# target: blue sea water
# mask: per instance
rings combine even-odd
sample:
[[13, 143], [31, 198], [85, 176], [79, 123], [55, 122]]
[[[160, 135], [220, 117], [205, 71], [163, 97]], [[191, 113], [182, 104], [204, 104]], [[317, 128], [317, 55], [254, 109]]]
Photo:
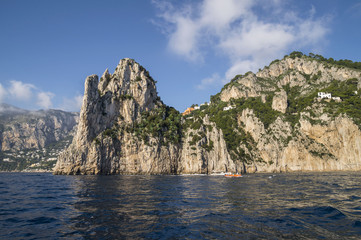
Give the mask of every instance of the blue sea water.
[[240, 178], [227, 178], [220, 176], [54, 176], [49, 173], [0, 173], [0, 239], [361, 239], [361, 173], [347, 172], [331, 173], [263, 174], [250, 174]]

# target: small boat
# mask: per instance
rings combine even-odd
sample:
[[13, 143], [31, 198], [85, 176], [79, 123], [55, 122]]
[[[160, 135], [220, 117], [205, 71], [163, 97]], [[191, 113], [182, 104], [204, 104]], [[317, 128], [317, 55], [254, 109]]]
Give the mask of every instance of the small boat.
[[235, 174], [229, 173], [231, 174], [226, 174], [223, 176], [228, 177], [242, 177], [242, 175], [237, 173]]

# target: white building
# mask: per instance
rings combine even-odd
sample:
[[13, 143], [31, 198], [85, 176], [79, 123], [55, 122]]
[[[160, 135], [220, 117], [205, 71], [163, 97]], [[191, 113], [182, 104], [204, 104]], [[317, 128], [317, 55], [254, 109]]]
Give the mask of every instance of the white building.
[[318, 98], [322, 99], [325, 98], [331, 99], [332, 98], [331, 93], [319, 92], [318, 93]]
[[194, 106], [194, 110], [199, 110], [200, 108], [200, 106]]
[[236, 107], [232, 106], [226, 106], [228, 107], [224, 107], [223, 110], [223, 111], [227, 111]]

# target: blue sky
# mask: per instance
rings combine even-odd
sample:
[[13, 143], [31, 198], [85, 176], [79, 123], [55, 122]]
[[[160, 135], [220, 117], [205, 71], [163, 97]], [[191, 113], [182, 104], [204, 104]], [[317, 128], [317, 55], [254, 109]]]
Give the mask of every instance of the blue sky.
[[307, 53], [311, 52], [336, 59], [348, 59], [361, 62], [361, 33], [360, 29], [361, 17], [361, 1], [321, 0], [205, 0], [191, 1], [135, 0], [131, 1], [111, 0], [98, 1], [82, 0], [43, 0], [0, 0], [0, 101], [24, 108], [31, 109], [55, 108], [71, 111], [79, 111], [86, 76], [93, 74], [101, 75], [107, 67], [112, 73], [120, 59], [129, 57], [134, 59], [146, 68], [157, 82], [157, 89], [160, 97], [166, 104], [174, 107], [180, 111], [194, 103], [202, 103], [209, 100], [210, 95], [215, 94], [237, 74], [242, 74], [250, 70], [255, 71], [295, 50]]

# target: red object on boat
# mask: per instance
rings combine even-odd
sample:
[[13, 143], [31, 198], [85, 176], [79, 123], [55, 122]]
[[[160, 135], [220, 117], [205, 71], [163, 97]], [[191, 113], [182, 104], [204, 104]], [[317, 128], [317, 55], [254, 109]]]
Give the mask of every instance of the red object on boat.
[[225, 174], [225, 177], [242, 177], [242, 175], [237, 173], [238, 174]]

